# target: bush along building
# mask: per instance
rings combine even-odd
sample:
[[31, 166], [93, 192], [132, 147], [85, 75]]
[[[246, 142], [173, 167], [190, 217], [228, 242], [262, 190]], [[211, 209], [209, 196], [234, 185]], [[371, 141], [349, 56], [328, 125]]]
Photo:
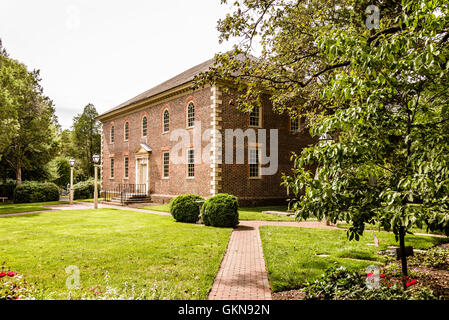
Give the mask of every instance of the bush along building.
[[261, 107], [253, 109], [250, 113], [238, 110], [232, 103], [236, 96], [236, 90], [223, 90], [226, 85], [220, 84], [193, 90], [193, 80], [196, 75], [209, 69], [214, 63], [213, 59], [194, 67], [100, 115], [97, 119], [102, 123], [102, 175], [101, 188], [106, 200], [117, 200], [123, 202], [150, 201], [166, 203], [179, 194], [197, 194], [207, 198], [219, 193], [228, 193], [237, 196], [240, 205], [256, 205], [281, 203], [287, 198], [286, 189], [280, 185], [282, 174], [290, 172], [292, 165], [290, 158], [292, 152], [298, 152], [314, 142], [307, 130], [302, 130], [303, 122], [297, 119], [293, 120], [286, 114], [281, 115], [274, 112], [267, 96], [263, 99]]

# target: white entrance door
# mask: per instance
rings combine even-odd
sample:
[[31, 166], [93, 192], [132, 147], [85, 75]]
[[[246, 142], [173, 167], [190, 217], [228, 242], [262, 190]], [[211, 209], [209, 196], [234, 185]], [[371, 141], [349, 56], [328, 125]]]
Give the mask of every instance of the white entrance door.
[[140, 159], [137, 162], [136, 182], [136, 184], [141, 185], [146, 185], [146, 192], [148, 192], [148, 176], [149, 178], [148, 170], [148, 166], [146, 160]]

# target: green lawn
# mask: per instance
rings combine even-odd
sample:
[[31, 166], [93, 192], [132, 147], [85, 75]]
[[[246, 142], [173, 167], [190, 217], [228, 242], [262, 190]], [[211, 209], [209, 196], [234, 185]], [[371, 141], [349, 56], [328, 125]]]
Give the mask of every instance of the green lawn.
[[38, 211], [51, 210], [48, 208], [42, 206], [45, 205], [52, 205], [67, 204], [70, 202], [64, 201], [56, 201], [52, 202], [33, 203], [13, 204], [7, 204], [1, 203], [0, 206], [0, 215], [5, 214], [28, 212]]
[[[239, 220], [252, 220], [275, 221], [293, 221], [296, 219], [292, 216], [284, 216], [269, 214], [262, 213], [262, 211], [287, 211], [287, 206], [266, 206], [262, 207], [243, 207], [239, 209]], [[140, 207], [140, 209], [152, 210], [157, 211], [169, 212], [169, 204], [165, 204], [163, 205], [158, 205], [152, 206]]]
[[126, 281], [129, 288], [133, 283], [137, 290], [146, 289], [148, 299], [206, 299], [226, 248], [232, 229], [207, 227], [201, 225], [177, 223], [170, 217], [113, 209], [62, 211], [57, 214], [46, 213], [0, 218], [0, 260], [15, 271], [23, 274], [30, 280], [48, 292], [54, 292], [54, 298], [66, 299], [68, 291], [65, 287], [66, 277], [65, 268], [72, 265], [79, 267], [81, 278], [81, 291], [72, 291], [72, 297], [79, 297], [80, 292], [86, 292], [95, 285], [105, 286], [105, 272], [109, 272], [111, 286], [123, 288]]
[[[437, 232], [432, 232], [424, 227], [425, 228], [419, 228], [416, 226], [415, 226], [410, 229], [410, 232], [415, 233], [420, 233], [435, 234], [444, 235], [444, 232], [440, 232], [436, 231]], [[366, 230], [371, 230], [378, 231], [379, 229], [379, 224], [366, 224], [365, 227]], [[348, 229], [351, 225], [345, 222], [339, 222], [338, 224], [337, 222], [337, 227], [342, 228]], [[382, 227], [381, 230], [383, 230]]]
[[[348, 241], [345, 230], [331, 230], [288, 227], [262, 226], [260, 230], [263, 249], [271, 286], [274, 291], [280, 291], [300, 288], [308, 281], [312, 281], [319, 277], [328, 267], [338, 264], [354, 270], [363, 269], [370, 265], [384, 263], [385, 257], [377, 255], [377, 251], [385, 249], [390, 245], [398, 245], [392, 233], [376, 232], [380, 243], [379, 248], [369, 244], [373, 243], [373, 232], [366, 232], [360, 241]], [[406, 245], [410, 245], [417, 249], [424, 249], [448, 240], [434, 237], [418, 236], [407, 235], [406, 240]], [[326, 254], [330, 257], [318, 257], [322, 254]]]

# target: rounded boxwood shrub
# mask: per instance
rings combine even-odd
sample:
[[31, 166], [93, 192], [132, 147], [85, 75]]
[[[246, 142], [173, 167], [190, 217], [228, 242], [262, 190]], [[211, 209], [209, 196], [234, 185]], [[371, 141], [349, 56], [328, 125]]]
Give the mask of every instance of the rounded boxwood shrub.
[[226, 194], [218, 194], [206, 200], [203, 206], [201, 211], [204, 224], [208, 226], [221, 227], [234, 227], [239, 224], [238, 201], [236, 197], [232, 195]]
[[40, 202], [59, 201], [59, 189], [57, 185], [53, 183], [26, 182], [25, 182], [20, 185], [16, 186], [14, 193], [14, 203], [29, 203]]
[[[88, 180], [84, 181], [78, 183], [73, 186], [74, 198], [75, 200], [88, 199], [92, 199], [94, 196], [94, 182], [93, 178]], [[100, 193], [100, 186], [98, 182], [97, 183], [97, 189], [99, 195]]]
[[198, 195], [188, 194], [190, 195], [181, 195], [171, 200], [170, 205], [170, 212], [174, 219], [179, 222], [196, 223], [199, 219], [200, 214], [199, 209], [199, 204], [195, 201], [203, 200], [204, 202], [204, 198]]

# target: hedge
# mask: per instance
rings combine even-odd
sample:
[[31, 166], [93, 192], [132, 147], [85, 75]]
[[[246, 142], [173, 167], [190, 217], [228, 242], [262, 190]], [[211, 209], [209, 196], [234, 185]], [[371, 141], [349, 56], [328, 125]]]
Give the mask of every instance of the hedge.
[[32, 182], [25, 182], [15, 188], [13, 197], [14, 199], [14, 203], [29, 203], [40, 202], [59, 201], [59, 189], [57, 185], [53, 183], [42, 183], [36, 182], [30, 181]]
[[0, 184], [0, 197], [6, 197], [10, 200], [12, 200], [14, 195], [14, 191], [16, 187], [16, 184], [14, 183], [7, 183], [5, 184]]
[[206, 226], [223, 227], [234, 227], [239, 224], [238, 201], [236, 197], [232, 195], [226, 194], [218, 194], [206, 200], [203, 206], [201, 212], [202, 217], [203, 221]]
[[200, 201], [200, 200], [204, 201], [204, 198], [198, 195], [189, 194], [191, 195], [181, 195], [171, 200], [170, 205], [170, 212], [174, 219], [179, 222], [196, 223], [199, 219], [200, 214], [199, 205], [196, 201]]
[[[80, 199], [78, 200], [85, 199], [92, 199], [94, 196], [94, 181], [95, 180], [92, 179], [84, 181], [78, 183], [73, 186], [74, 194], [74, 199]], [[97, 187], [98, 195], [100, 194], [100, 186], [98, 182], [97, 183]]]

